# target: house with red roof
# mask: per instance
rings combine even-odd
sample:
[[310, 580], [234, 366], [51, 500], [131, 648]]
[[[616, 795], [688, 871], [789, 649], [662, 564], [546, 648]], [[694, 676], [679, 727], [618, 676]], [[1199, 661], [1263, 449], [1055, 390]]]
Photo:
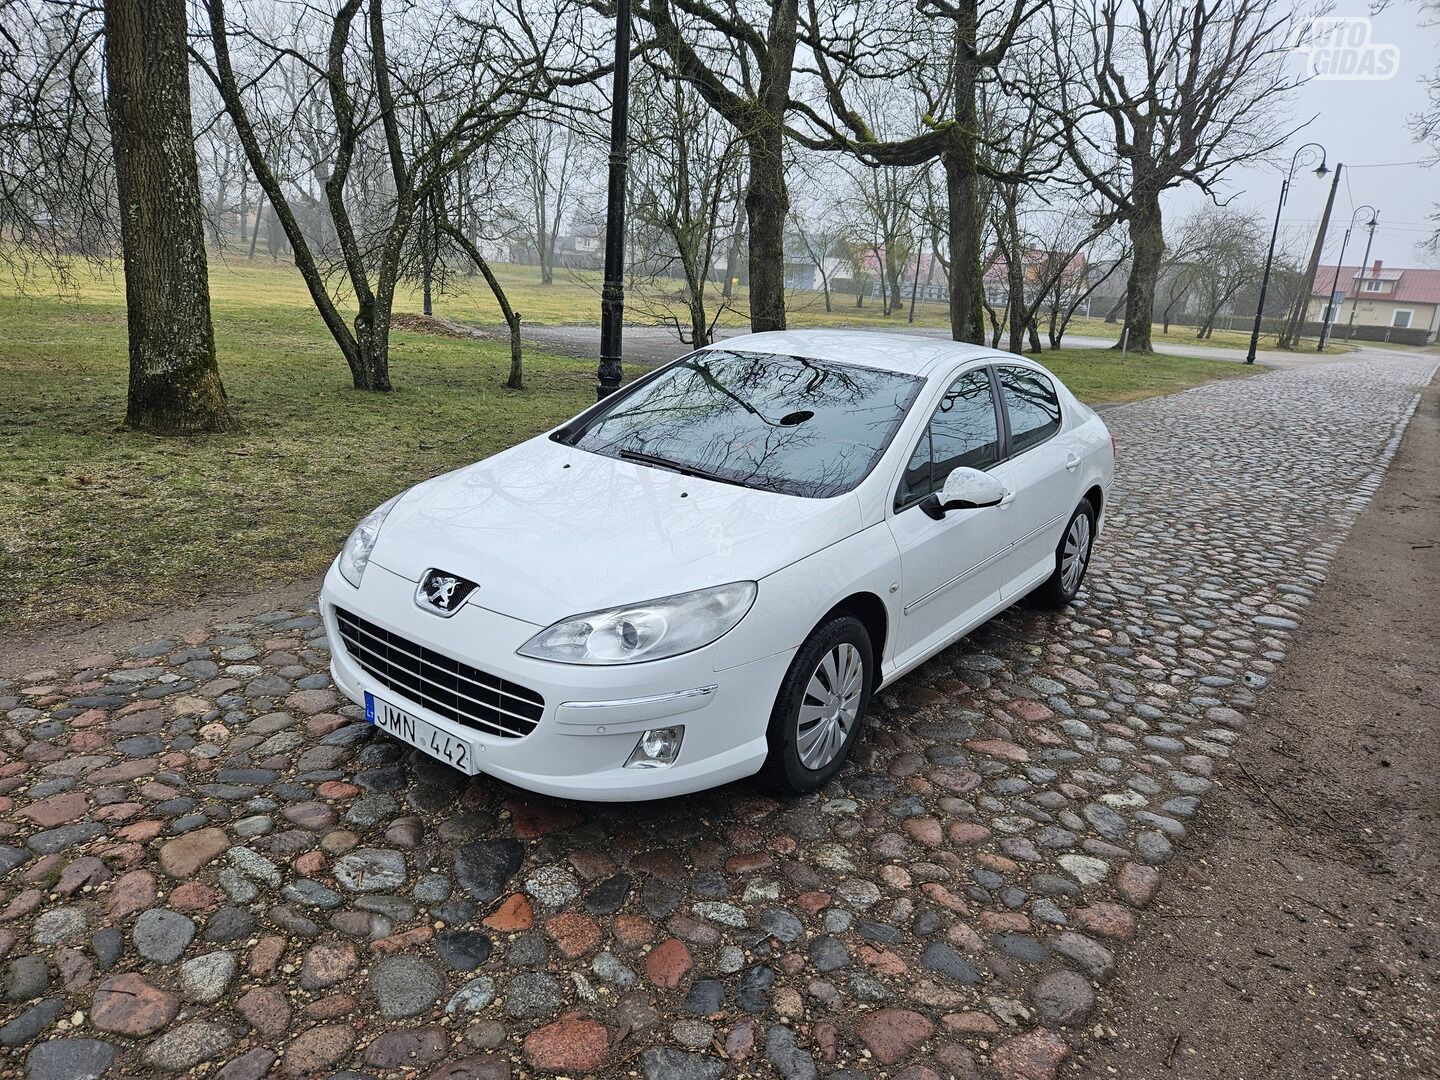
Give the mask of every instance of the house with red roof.
[[1329, 317], [1332, 337], [1344, 339], [1353, 326], [1353, 337], [1368, 340], [1389, 340], [1418, 344], [1433, 342], [1440, 327], [1440, 269], [1386, 268], [1379, 259], [1371, 267], [1339, 266], [1338, 283], [1335, 265], [1321, 265], [1316, 275], [1306, 321], [1317, 324]]

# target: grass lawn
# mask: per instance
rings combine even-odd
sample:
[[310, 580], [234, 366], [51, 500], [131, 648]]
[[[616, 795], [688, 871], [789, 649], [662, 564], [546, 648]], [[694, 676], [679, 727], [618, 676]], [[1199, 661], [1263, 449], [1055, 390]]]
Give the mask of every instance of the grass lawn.
[[[28, 298], [0, 297], [0, 611], [0, 632], [32, 632], [61, 621], [109, 619], [158, 605], [182, 605], [214, 590], [241, 591], [323, 570], [357, 518], [390, 495], [421, 479], [473, 461], [555, 424], [593, 400], [593, 364], [552, 356], [527, 353], [527, 390], [505, 391], [508, 349], [498, 344], [396, 330], [392, 346], [392, 395], [361, 394], [350, 389], [348, 372], [292, 269], [261, 263], [228, 267], [217, 259], [212, 266], [212, 302], [221, 368], [237, 427], [225, 435], [168, 441], [123, 430], [126, 347], [123, 300], [113, 279], [89, 280], [64, 299], [38, 286]], [[1043, 357], [1082, 398], [1093, 401], [1128, 400], [1255, 372], [1233, 362], [1173, 357], [1121, 358], [1104, 350], [1065, 350]], [[475, 296], [456, 293], [442, 298], [440, 313], [474, 315]], [[403, 297], [396, 311], [418, 310], [415, 297]]]

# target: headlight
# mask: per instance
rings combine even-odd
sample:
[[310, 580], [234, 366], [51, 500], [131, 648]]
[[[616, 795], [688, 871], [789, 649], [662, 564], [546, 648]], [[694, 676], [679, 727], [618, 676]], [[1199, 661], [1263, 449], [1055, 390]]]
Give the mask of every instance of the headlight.
[[384, 520], [401, 496], [397, 495], [372, 511], [350, 533], [338, 558], [338, 568], [342, 576], [352, 586], [358, 588]]
[[591, 665], [624, 664], [665, 658], [685, 653], [712, 643], [738, 624], [753, 604], [758, 586], [751, 580], [670, 596], [632, 605], [581, 614], [562, 620], [536, 635], [517, 651], [524, 656], [567, 663]]

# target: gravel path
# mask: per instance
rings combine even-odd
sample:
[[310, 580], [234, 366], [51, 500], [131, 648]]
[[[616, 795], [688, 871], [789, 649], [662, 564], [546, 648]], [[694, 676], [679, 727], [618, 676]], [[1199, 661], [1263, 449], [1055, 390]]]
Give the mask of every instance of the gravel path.
[[1157, 936], [1145, 909], [1222, 768], [1246, 758], [1248, 714], [1277, 670], [1345, 532], [1376, 490], [1434, 360], [1389, 356], [1212, 384], [1108, 413], [1119, 441], [1121, 480], [1083, 602], [1062, 615], [1008, 612], [882, 694], [854, 762], [824, 794], [782, 805], [745, 783], [702, 796], [628, 807], [567, 804], [464, 778], [372, 731], [329, 685], [323, 637], [313, 612], [278, 611], [0, 680], [0, 1074], [46, 1080], [206, 1071], [222, 1078], [410, 1072], [442, 1078], [594, 1074], [683, 1080], [728, 1075], [1048, 1078], [1091, 1037], [1097, 1000], [1117, 973], [1117, 946]]

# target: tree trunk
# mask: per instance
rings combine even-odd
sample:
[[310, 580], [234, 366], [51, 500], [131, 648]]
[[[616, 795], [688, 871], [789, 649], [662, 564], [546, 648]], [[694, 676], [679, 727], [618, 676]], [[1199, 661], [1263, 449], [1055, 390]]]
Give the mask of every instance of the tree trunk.
[[521, 315], [513, 309], [501, 284], [473, 241], [460, 227], [441, 216], [437, 210], [437, 227], [456, 242], [462, 248], [485, 279], [502, 311], [503, 316], [509, 329], [511, 349], [511, 365], [508, 378], [505, 384], [506, 389], [524, 390], [521, 330]]
[[422, 313], [427, 317], [433, 316], [433, 287], [434, 269], [437, 252], [437, 238], [434, 220], [433, 209], [427, 205], [422, 205], [420, 213], [422, 252]]
[[267, 204], [262, 193], [257, 201], [254, 226], [251, 233], [247, 258], [253, 262], [264, 216], [265, 209]]
[[239, 242], [242, 247], [248, 242], [248, 216], [249, 212], [248, 197], [248, 181], [242, 164], [238, 206]]
[[353, 322], [356, 345], [356, 355], [350, 364], [353, 388], [359, 390], [389, 391], [391, 386], [388, 374], [388, 345], [390, 322], [388, 305], [383, 310], [378, 301], [362, 305]]
[[1130, 272], [1126, 287], [1124, 332], [1114, 348], [1121, 348], [1122, 344], [1131, 352], [1153, 353], [1151, 330], [1156, 287], [1165, 249], [1161, 211], [1158, 198], [1138, 191], [1134, 197], [1134, 206], [1128, 218], [1129, 233], [1133, 251]]
[[[1001, 195], [1004, 207], [1003, 248], [1006, 260], [1009, 319], [1009, 351], [1016, 354], [1023, 353], [1027, 317], [1024, 293], [1025, 283], [1025, 268], [1021, 248], [1018, 218], [1018, 193], [1011, 188], [1006, 188]], [[997, 220], [997, 235], [1001, 231]]]
[[750, 179], [745, 201], [749, 236], [749, 302], [752, 333], [786, 329], [784, 281], [784, 230], [789, 208], [783, 157], [784, 130], [780, 123], [767, 123], [748, 139]]
[[949, 224], [950, 261], [949, 270], [951, 332], [953, 340], [983, 344], [985, 340], [984, 309], [980, 298], [983, 285], [980, 257], [980, 212], [978, 194], [977, 153], [978, 112], [976, 98], [977, 75], [975, 50], [979, 17], [977, 0], [960, 0], [955, 6], [955, 38], [953, 46], [953, 105], [956, 124], [940, 157], [945, 174]]
[[904, 308], [904, 303], [902, 294], [903, 288], [902, 284], [904, 271], [903, 264], [897, 265], [893, 258], [887, 256], [887, 275], [889, 279], [890, 309], [886, 314], [895, 315], [903, 314]]
[[128, 426], [160, 435], [226, 431], [230, 421], [215, 355], [198, 173], [191, 122], [187, 45], [187, 9], [182, 0], [106, 0], [104, 26], [108, 112], [115, 163], [123, 248], [130, 364], [126, 420]]

